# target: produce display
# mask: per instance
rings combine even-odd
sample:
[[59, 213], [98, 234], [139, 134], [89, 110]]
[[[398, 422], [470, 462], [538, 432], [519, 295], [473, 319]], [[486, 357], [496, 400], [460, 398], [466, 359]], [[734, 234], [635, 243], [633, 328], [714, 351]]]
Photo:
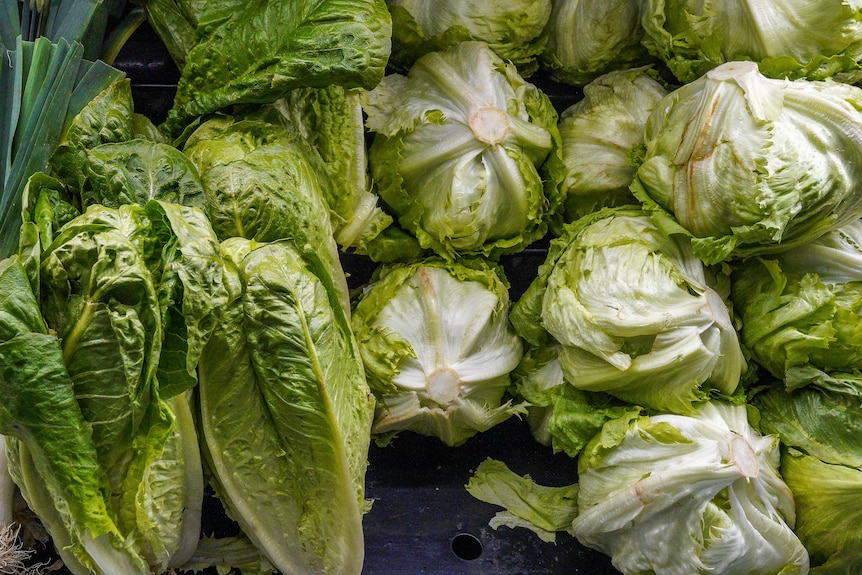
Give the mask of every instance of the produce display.
[[[847, 2], [572, 0], [486, 2], [346, 0], [0, 0], [0, 574], [136, 575], [193, 574], [590, 573], [594, 575], [854, 575], [862, 569], [862, 23], [862, 8]], [[167, 99], [152, 100], [136, 64], [166, 74]]]

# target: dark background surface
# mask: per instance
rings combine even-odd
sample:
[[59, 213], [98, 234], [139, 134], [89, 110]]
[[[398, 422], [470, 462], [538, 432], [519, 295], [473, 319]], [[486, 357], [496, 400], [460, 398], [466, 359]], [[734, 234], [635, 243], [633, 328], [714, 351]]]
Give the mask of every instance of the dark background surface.
[[[363, 520], [366, 545], [364, 575], [610, 575], [618, 573], [604, 554], [585, 548], [565, 532], [558, 535], [555, 543], [546, 543], [526, 528], [492, 530], [487, 523], [501, 508], [476, 500], [464, 488], [477, 466], [488, 456], [505, 462], [515, 473], [528, 474], [540, 484], [561, 486], [577, 482], [577, 460], [535, 442], [525, 420], [511, 419], [453, 449], [437, 439], [404, 432], [384, 448], [372, 443], [370, 451], [366, 495], [374, 504]], [[146, 23], [135, 33], [114, 63], [131, 78], [136, 111], [148, 116], [157, 124], [164, 120], [171, 105], [179, 74], [163, 45]], [[501, 260], [511, 285], [513, 302], [532, 280], [546, 253], [546, 240], [519, 254], [506, 256]], [[224, 516], [218, 500], [208, 495], [204, 513], [204, 535], [228, 535], [236, 532], [236, 525]], [[578, 90], [540, 78], [530, 78], [548, 94], [560, 111], [581, 97]], [[363, 284], [375, 267], [369, 260], [345, 253], [344, 266], [353, 287]], [[39, 557], [51, 556], [50, 549]]]

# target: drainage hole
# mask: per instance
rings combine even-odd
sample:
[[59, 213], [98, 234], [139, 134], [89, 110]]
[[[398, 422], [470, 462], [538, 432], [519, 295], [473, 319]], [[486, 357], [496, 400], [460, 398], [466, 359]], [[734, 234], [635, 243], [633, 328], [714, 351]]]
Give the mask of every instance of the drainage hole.
[[451, 542], [451, 548], [454, 554], [461, 559], [471, 561], [479, 558], [482, 553], [482, 543], [476, 536], [466, 533], [462, 533], [455, 536]]

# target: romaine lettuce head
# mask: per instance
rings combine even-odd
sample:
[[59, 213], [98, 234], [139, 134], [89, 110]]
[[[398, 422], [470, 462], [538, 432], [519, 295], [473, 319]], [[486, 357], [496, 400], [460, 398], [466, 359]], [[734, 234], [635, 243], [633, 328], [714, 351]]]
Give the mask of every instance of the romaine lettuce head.
[[419, 57], [429, 52], [443, 50], [461, 41], [484, 41], [500, 57], [515, 64], [523, 76], [529, 76], [538, 66], [537, 57], [543, 50], [546, 40], [542, 32], [551, 14], [551, 0], [509, 0], [493, 2], [466, 2], [455, 0], [386, 0], [393, 21], [392, 52], [389, 63], [401, 69], [408, 69]]
[[[146, 310], [153, 302], [140, 260], [136, 263], [108, 217], [94, 218], [92, 213], [82, 215], [93, 227], [79, 227], [82, 242], [73, 246], [62, 230], [58, 235], [59, 245], [46, 252], [46, 266], [53, 268], [64, 261], [63, 253], [76, 252], [80, 266], [66, 265], [67, 292], [50, 282], [58, 276], [55, 269], [43, 269], [40, 296], [49, 315], [43, 316], [29, 278], [16, 258], [8, 258], [0, 269], [2, 320], [0, 327], [0, 380], [4, 404], [0, 411], [0, 432], [7, 434], [10, 471], [28, 505], [44, 524], [66, 566], [76, 575], [149, 574], [186, 562], [199, 538], [203, 485], [196, 431], [184, 395], [165, 402], [160, 398], [152, 364], [158, 359], [158, 347], [141, 332], [159, 338], [158, 310]], [[120, 261], [119, 270], [109, 265], [113, 255]], [[101, 227], [101, 236], [97, 241], [90, 233]], [[64, 294], [68, 301], [65, 308], [59, 300]]]
[[750, 349], [754, 361], [791, 387], [808, 384], [816, 376], [820, 381], [834, 373], [839, 380], [862, 372], [862, 250], [862, 221], [857, 221], [830, 232], [811, 242], [773, 256], [749, 259], [734, 266], [731, 296], [735, 310], [742, 322], [740, 333], [743, 344]]
[[643, 44], [657, 57], [663, 59], [681, 82], [690, 82], [714, 67], [731, 60], [751, 60], [758, 62], [765, 75], [776, 78], [797, 78], [822, 79], [838, 75], [851, 82], [859, 79], [862, 60], [862, 7], [858, 2], [837, 0], [820, 1], [814, 4], [805, 0], [793, 0], [781, 2], [764, 2], [756, 0], [730, 0], [718, 3], [699, 0], [648, 0], [643, 3]]
[[561, 188], [566, 197], [564, 217], [568, 222], [600, 208], [637, 203], [629, 188], [637, 169], [635, 157], [644, 145], [646, 123], [650, 113], [658, 101], [669, 93], [651, 66], [609, 72], [583, 86], [584, 98], [562, 111], [558, 125], [562, 142], [562, 157], [567, 171]]
[[522, 337], [535, 346], [560, 343], [559, 361], [565, 380], [579, 390], [607, 392], [627, 402], [649, 408], [682, 413], [693, 413], [695, 403], [704, 401], [712, 394], [727, 396], [735, 392], [746, 366], [726, 302], [716, 289], [719, 271], [705, 268], [693, 254], [687, 236], [663, 234], [638, 207], [619, 207], [600, 210], [567, 225], [562, 236], [552, 240], [548, 255], [537, 276], [513, 308], [511, 320]]
[[763, 75], [753, 62], [729, 62], [707, 72], [703, 77], [672, 92], [654, 108], [646, 127], [646, 153], [633, 184], [633, 192], [666, 228], [681, 227], [693, 236], [696, 254], [708, 264], [729, 258], [777, 252], [806, 242], [862, 217], [862, 193], [857, 183], [862, 177], [862, 88], [834, 82], [772, 80]]
[[218, 116], [200, 125], [185, 142], [184, 151], [198, 169], [206, 196], [206, 212], [218, 237], [223, 240], [236, 236], [266, 242], [289, 238], [302, 248], [317, 252], [330, 267], [332, 280], [339, 286], [344, 309], [349, 311], [349, 297], [321, 176], [316, 170], [318, 165], [311, 146], [293, 135], [282, 126], [263, 118]]
[[626, 575], [682, 575], [718, 573], [725, 575], [773, 575], [808, 574], [809, 556], [792, 529], [795, 519], [793, 495], [779, 475], [779, 438], [758, 433], [749, 425], [746, 407], [713, 401], [703, 405], [695, 415], [662, 414], [609, 421], [579, 456], [578, 514], [572, 523], [573, 533], [581, 543], [609, 555], [615, 567]]
[[375, 135], [369, 151], [369, 164], [380, 195], [404, 230], [414, 234], [423, 248], [429, 248], [446, 258], [481, 255], [494, 257], [520, 250], [546, 234], [550, 218], [557, 213], [563, 199], [557, 187], [562, 176], [556, 112], [547, 96], [536, 87], [524, 81], [512, 64], [505, 63], [482, 42], [462, 42], [442, 52], [431, 52], [418, 60], [407, 75], [389, 74], [375, 89], [364, 94], [363, 105], [368, 117], [365, 125]]
[[288, 241], [265, 243], [233, 237], [222, 244], [231, 299], [200, 360], [198, 392], [203, 443], [218, 495], [231, 515], [274, 567], [284, 573], [360, 574], [363, 562], [362, 514], [365, 508], [364, 482], [374, 405], [352, 331], [327, 267], [320, 258]]
[[[391, 19], [384, 0], [314, 0], [298, 3], [292, 0], [229, 0], [218, 2], [208, 2], [183, 11], [197, 13], [197, 22], [192, 18], [181, 34], [177, 52], [181, 55], [187, 50], [173, 106], [162, 128], [166, 133], [177, 136], [197, 118], [239, 104], [266, 104], [274, 102], [295, 88], [335, 85], [371, 89], [382, 79], [391, 50]], [[187, 44], [189, 27], [194, 28], [194, 45], [189, 49]]]
[[813, 573], [831, 575], [858, 573], [862, 565], [862, 445], [859, 440], [862, 429], [862, 387], [857, 380], [855, 385], [829, 389], [815, 384], [789, 391], [780, 385], [771, 385], [751, 399], [760, 414], [760, 427], [767, 433], [779, 435], [785, 447], [781, 460], [781, 473], [795, 498], [797, 519], [795, 531], [810, 553]]
[[647, 63], [652, 58], [640, 42], [644, 34], [641, 24], [641, 3], [629, 0], [553, 0], [553, 9], [546, 31], [548, 38], [545, 50], [541, 57], [541, 65], [558, 81], [574, 85], [583, 85], [605, 73]]
[[378, 434], [409, 430], [441, 439], [445, 444], [456, 445], [522, 411], [524, 407], [503, 399], [510, 382], [510, 373], [520, 362], [523, 344], [508, 321], [509, 300], [507, 283], [500, 269], [480, 260], [449, 262], [434, 258], [411, 264], [395, 264], [380, 268], [355, 305], [352, 323], [359, 345], [369, 382], [379, 399], [373, 431]]

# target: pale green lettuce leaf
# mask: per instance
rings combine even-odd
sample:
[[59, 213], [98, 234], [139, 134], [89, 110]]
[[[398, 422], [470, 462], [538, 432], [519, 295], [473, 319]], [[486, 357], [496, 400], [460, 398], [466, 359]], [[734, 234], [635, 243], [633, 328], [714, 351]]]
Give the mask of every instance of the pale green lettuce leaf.
[[549, 487], [536, 484], [529, 476], [521, 476], [512, 471], [504, 462], [487, 458], [479, 464], [466, 486], [467, 491], [476, 498], [482, 501], [505, 508], [505, 511], [498, 512], [490, 522], [490, 526], [495, 529], [501, 526], [513, 527], [525, 527], [534, 531], [542, 540], [550, 542], [554, 541], [558, 532], [571, 532], [572, 521], [577, 515], [578, 510], [577, 501], [578, 487], [577, 483], [560, 487]]
[[542, 33], [551, 15], [551, 0], [529, 1], [517, 0], [489, 3], [420, 0], [388, 0], [387, 4], [393, 20], [393, 44], [390, 65], [406, 70], [420, 57], [429, 52], [443, 50], [462, 41], [484, 41], [500, 57], [515, 64], [524, 77], [531, 75], [538, 67], [537, 57], [542, 51], [547, 40]]
[[559, 126], [562, 143], [562, 157], [566, 167], [566, 176], [560, 187], [565, 194], [565, 220], [570, 221], [600, 208], [637, 203], [629, 188], [637, 168], [634, 158], [644, 143], [646, 125], [649, 114], [660, 99], [669, 92], [658, 79], [656, 71], [651, 66], [606, 72], [583, 87], [584, 97], [561, 112]]
[[649, 55], [640, 42], [644, 34], [640, 21], [641, 13], [640, 3], [626, 0], [614, 0], [599, 2], [584, 0], [553, 0], [553, 11], [546, 29], [547, 45], [541, 56], [541, 64], [557, 81], [575, 85], [583, 85], [608, 72], [647, 63]]

